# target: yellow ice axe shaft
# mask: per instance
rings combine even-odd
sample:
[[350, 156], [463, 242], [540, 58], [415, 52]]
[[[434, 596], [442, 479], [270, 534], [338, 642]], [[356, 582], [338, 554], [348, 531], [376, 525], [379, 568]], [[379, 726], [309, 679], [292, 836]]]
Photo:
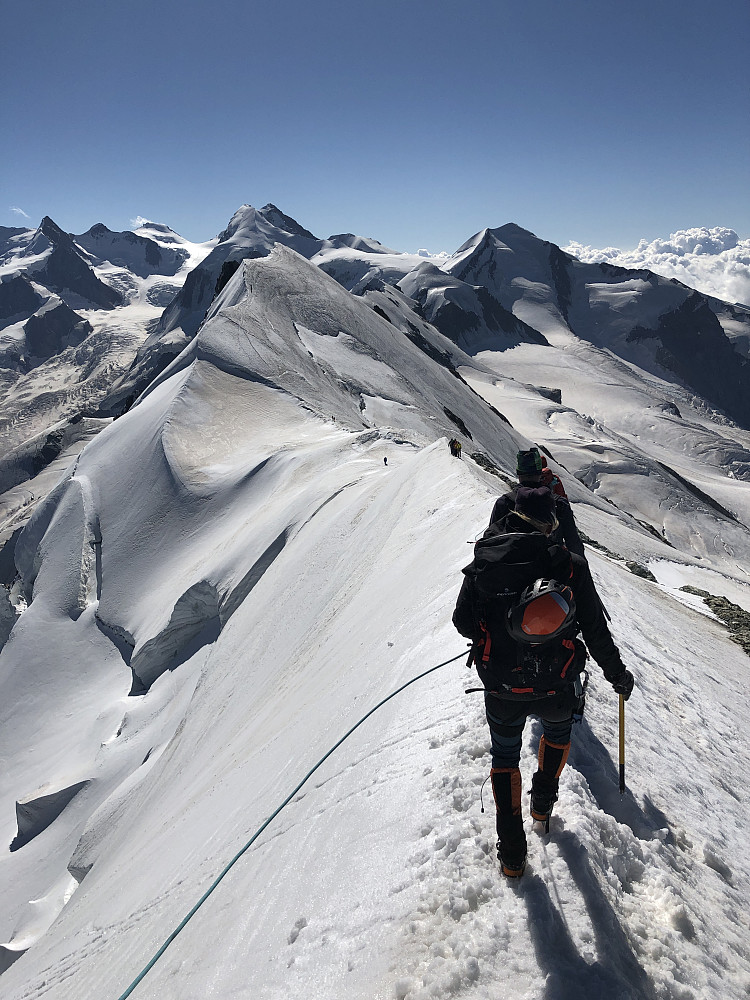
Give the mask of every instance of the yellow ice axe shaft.
[[625, 782], [625, 700], [622, 694], [619, 697], [619, 786], [620, 794], [624, 794], [626, 789]]

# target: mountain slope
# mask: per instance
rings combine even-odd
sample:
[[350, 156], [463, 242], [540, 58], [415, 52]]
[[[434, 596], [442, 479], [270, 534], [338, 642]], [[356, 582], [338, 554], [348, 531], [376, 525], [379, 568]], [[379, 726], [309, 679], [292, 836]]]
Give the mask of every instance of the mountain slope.
[[[444, 263], [443, 268], [458, 279], [487, 288], [505, 308], [540, 332], [559, 347], [574, 346], [576, 340], [585, 340], [661, 377], [676, 378], [747, 427], [750, 370], [745, 356], [734, 348], [737, 337], [736, 321], [732, 341], [727, 337], [709, 299], [673, 280], [664, 279], [649, 271], [636, 271], [605, 264], [585, 264], [514, 224], [477, 234]], [[740, 321], [750, 332], [750, 313]]]
[[139, 233], [114, 233], [99, 223], [80, 237], [65, 233], [46, 216], [37, 230], [16, 230], [0, 243], [0, 531], [1, 546], [30, 515], [30, 505], [49, 488], [44, 465], [57, 458], [61, 449], [48, 443], [80, 440], [81, 420], [90, 428], [108, 421], [91, 417], [112, 385], [127, 368], [166, 304], [178, 292], [191, 268], [210, 251], [210, 245], [194, 245], [163, 226], [142, 227]]
[[90, 228], [86, 233], [74, 237], [75, 243], [97, 259], [100, 264], [106, 261], [125, 268], [140, 277], [144, 278], [156, 273], [164, 275], [175, 275], [189, 258], [188, 251], [180, 247], [166, 247], [139, 233], [129, 231], [116, 233], [99, 223]]
[[[521, 438], [461, 380], [399, 330], [401, 302], [380, 291], [356, 299], [295, 251], [278, 247], [241, 265], [220, 293], [195, 339], [128, 412], [93, 439], [25, 529], [16, 550], [29, 603], [0, 657], [1, 755], [10, 762], [0, 798], [6, 874], [2, 928], [6, 964], [23, 952], [1, 977], [8, 1000], [44, 992], [53, 999], [121, 994], [228, 862], [319, 759], [370, 707], [420, 672], [455, 655], [459, 661], [416, 683], [356, 731], [233, 869], [137, 989], [145, 995], [395, 997], [412, 1000], [453, 993], [484, 998], [576, 991], [585, 997], [694, 995], [717, 1000], [747, 983], [750, 958], [740, 930], [750, 874], [742, 846], [748, 817], [727, 776], [749, 763], [747, 746], [736, 740], [749, 718], [746, 656], [679, 586], [680, 577], [722, 583], [747, 603], [747, 587], [666, 545], [637, 525], [638, 503], [622, 514], [560, 470], [592, 537], [606, 540], [620, 555], [670, 563], [673, 583], [659, 586], [634, 576], [613, 555], [589, 554], [624, 655], [639, 684], [628, 708], [628, 797], [617, 795], [615, 699], [594, 666], [588, 711], [564, 783], [550, 841], [533, 838], [529, 873], [515, 889], [501, 880], [492, 857], [493, 822], [476, 803], [490, 760], [481, 704], [465, 696], [464, 645], [449, 623], [461, 573], [502, 481], [446, 449], [458, 417], [473, 435], [463, 452], [481, 451], [508, 475]], [[524, 751], [524, 776], [533, 770], [531, 725]]]
[[127, 409], [159, 372], [176, 357], [197, 331], [216, 293], [222, 274], [230, 275], [236, 263], [246, 258], [267, 254], [276, 243], [292, 247], [305, 256], [312, 256], [320, 247], [322, 242], [270, 203], [259, 211], [249, 205], [241, 206], [217, 239], [209, 254], [187, 274], [180, 290], [168, 304], [154, 329], [139, 350], [130, 370], [114, 384], [111, 391], [101, 405], [101, 414], [117, 415]]

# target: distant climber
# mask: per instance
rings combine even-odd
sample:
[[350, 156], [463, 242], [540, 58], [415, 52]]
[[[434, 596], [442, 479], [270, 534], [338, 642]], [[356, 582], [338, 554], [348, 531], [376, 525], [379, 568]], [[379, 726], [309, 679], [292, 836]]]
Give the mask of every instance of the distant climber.
[[[554, 495], [557, 521], [559, 525], [554, 534], [552, 540], [558, 543], [564, 543], [571, 552], [584, 556], [584, 546], [577, 528], [568, 497], [560, 480], [548, 467], [546, 458], [535, 446], [530, 449], [517, 452], [517, 477], [520, 486], [529, 487], [548, 486]], [[501, 520], [514, 509], [518, 486], [513, 486], [510, 491], [497, 499], [491, 512], [490, 525]]]
[[461, 458], [461, 451], [462, 449], [461, 442], [454, 438], [449, 441], [449, 448], [451, 453], [454, 457]]
[[383, 461], [384, 461], [384, 465], [387, 466], [388, 462], [387, 456], [384, 456]]
[[522, 875], [526, 864], [527, 845], [524, 827], [520, 763], [523, 730], [528, 714], [541, 718], [543, 732], [538, 749], [538, 766], [531, 783], [531, 817], [547, 826], [557, 796], [559, 780], [569, 753], [573, 720], [582, 715], [586, 685], [586, 647], [577, 636], [580, 631], [589, 650], [615, 691], [627, 699], [633, 690], [634, 676], [625, 668], [607, 625], [586, 559], [551, 541], [557, 522], [554, 499], [549, 487], [518, 487], [514, 510], [491, 524], [475, 546], [473, 562], [463, 570], [464, 578], [453, 616], [454, 627], [473, 642], [471, 657], [483, 685], [492, 749], [491, 779], [496, 808], [497, 849], [503, 873], [510, 878]]

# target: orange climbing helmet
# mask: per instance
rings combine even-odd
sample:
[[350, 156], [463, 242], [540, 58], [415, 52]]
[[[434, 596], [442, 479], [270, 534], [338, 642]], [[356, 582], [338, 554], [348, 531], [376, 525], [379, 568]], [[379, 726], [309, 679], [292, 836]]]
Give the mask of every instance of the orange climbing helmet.
[[518, 602], [508, 609], [506, 620], [506, 627], [509, 634], [516, 642], [527, 645], [538, 645], [563, 636], [575, 624], [576, 614], [575, 600], [571, 588], [552, 579], [538, 579], [524, 590]]

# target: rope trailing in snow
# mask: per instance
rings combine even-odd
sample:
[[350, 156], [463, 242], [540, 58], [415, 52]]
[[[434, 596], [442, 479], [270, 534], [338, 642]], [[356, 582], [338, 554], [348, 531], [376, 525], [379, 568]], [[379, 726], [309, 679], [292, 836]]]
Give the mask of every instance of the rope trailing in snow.
[[456, 656], [428, 669], [406, 682], [369, 710], [345, 735], [340, 738], [314, 766], [277, 808], [265, 821], [225, 867], [191, 910], [169, 936], [150, 961], [121, 995], [118, 1000], [126, 1000], [162, 956], [166, 950], [220, 883], [231, 869], [272, 822], [290, 802], [308, 780], [357, 728], [386, 703], [412, 684], [440, 668], [452, 663], [466, 655], [464, 650]]

